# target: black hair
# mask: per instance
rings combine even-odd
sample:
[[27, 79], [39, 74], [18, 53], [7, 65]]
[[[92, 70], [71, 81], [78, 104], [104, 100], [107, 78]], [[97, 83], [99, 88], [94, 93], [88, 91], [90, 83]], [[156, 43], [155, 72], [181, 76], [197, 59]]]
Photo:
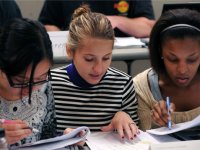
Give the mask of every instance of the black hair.
[[[39, 62], [45, 59], [49, 60], [50, 64], [53, 64], [53, 55], [50, 38], [43, 25], [37, 21], [33, 21], [28, 19], [12, 19], [6, 23], [2, 29], [0, 36], [0, 69], [8, 75], [11, 76], [15, 76], [26, 71], [29, 65], [32, 65], [31, 77], [29, 82], [32, 82], [35, 68]], [[30, 85], [29, 88], [30, 97], [32, 89], [32, 85]]]
[[190, 38], [195, 39], [200, 41], [200, 13], [194, 10], [186, 9], [174, 9], [166, 12], [158, 19], [153, 28], [150, 35], [149, 49], [151, 65], [154, 70], [158, 73], [166, 73], [166, 69], [162, 58], [162, 46], [170, 39], [179, 39]]
[[20, 9], [17, 4], [15, 0], [0, 0], [0, 30], [3, 26], [5, 22], [6, 23], [9, 20], [15, 18], [22, 18], [21, 10]]

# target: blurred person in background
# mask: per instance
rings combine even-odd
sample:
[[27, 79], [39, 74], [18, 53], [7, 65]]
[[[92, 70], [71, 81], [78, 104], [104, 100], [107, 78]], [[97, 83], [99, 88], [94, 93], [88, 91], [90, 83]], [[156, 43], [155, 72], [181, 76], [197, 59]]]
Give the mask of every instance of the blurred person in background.
[[45, 0], [44, 4], [39, 17], [39, 21], [43, 23], [48, 31], [53, 31], [68, 30], [70, 21], [71, 21], [71, 17], [75, 9], [79, 7], [82, 4], [88, 4], [93, 12], [97, 12], [102, 13], [107, 16], [110, 21], [115, 32], [115, 37], [125, 37], [132, 36], [140, 38], [148, 37], [152, 28], [154, 24], [154, 14], [151, 0], [102, 0], [104, 1], [96, 0], [88, 0], [90, 1], [82, 0]]

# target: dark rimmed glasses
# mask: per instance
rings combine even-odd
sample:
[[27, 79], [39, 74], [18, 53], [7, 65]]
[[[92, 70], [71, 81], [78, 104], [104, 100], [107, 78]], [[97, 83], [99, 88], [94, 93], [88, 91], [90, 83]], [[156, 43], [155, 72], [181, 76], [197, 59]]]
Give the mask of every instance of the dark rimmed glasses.
[[36, 86], [41, 85], [45, 83], [49, 82], [51, 77], [50, 76], [50, 70], [48, 70], [46, 79], [44, 80], [42, 80], [34, 82], [35, 81], [31, 82], [18, 83], [14, 83], [11, 77], [12, 76], [10, 76], [6, 74], [8, 81], [11, 87], [16, 88], [25, 88], [31, 86], [29, 85], [34, 86]]

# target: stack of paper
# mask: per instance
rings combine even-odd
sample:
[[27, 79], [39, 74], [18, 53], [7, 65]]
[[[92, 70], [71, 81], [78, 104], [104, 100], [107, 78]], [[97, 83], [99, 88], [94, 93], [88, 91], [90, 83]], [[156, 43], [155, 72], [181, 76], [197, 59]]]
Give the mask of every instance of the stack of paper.
[[[90, 133], [90, 131], [88, 127], [80, 127], [67, 134], [53, 138], [38, 141], [38, 142], [26, 144], [17, 148], [13, 148], [16, 150], [52, 150], [62, 148], [79, 142], [85, 140]], [[77, 135], [82, 131], [84, 131], [84, 135], [80, 137], [80, 136]]]
[[140, 131], [140, 133], [136, 138], [132, 140], [128, 140], [126, 139], [122, 140], [120, 139], [118, 134], [114, 132], [95, 132], [90, 134], [90, 136], [88, 136], [87, 141], [86, 141], [91, 150], [149, 150], [150, 146], [150, 144], [155, 143], [160, 143], [166, 141], [170, 142], [174, 141], [178, 141], [177, 140], [169, 136], [164, 136], [158, 140], [146, 132]]

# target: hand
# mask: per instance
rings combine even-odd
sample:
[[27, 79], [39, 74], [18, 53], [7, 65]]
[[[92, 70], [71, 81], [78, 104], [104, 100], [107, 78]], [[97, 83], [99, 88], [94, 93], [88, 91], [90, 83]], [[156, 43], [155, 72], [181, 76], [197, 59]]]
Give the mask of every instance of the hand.
[[[73, 131], [75, 129], [70, 128], [67, 128], [64, 130], [64, 134], [67, 134]], [[82, 141], [77, 143], [76, 144], [76, 145], [83, 146], [84, 146], [85, 142], [86, 141]], [[85, 134], [84, 131], [82, 131], [77, 135], [80, 137], [84, 135]]]
[[25, 138], [31, 134], [32, 134], [32, 133], [31, 129], [28, 129], [28, 125], [24, 122], [21, 120], [9, 120], [9, 122], [8, 123], [4, 122], [6, 123], [0, 123], [0, 127], [3, 128], [4, 128], [7, 142], [9, 143], [7, 144], [13, 144]]
[[[166, 101], [162, 100], [160, 101], [154, 105], [153, 109], [152, 110], [152, 118], [155, 123], [156, 124], [160, 126], [167, 126], [168, 120], [169, 118], [171, 121], [170, 115], [169, 117], [166, 105]], [[173, 112], [175, 109], [175, 105], [172, 103], [170, 103], [170, 112]]]
[[102, 127], [101, 130], [105, 132], [110, 131], [117, 130], [117, 131], [119, 135], [122, 139], [123, 139], [126, 135], [129, 140], [133, 140], [134, 136], [135, 138], [138, 133], [139, 135], [139, 130], [135, 123], [134, 122], [128, 114], [122, 111], [118, 112], [117, 112], [113, 118], [110, 124], [107, 126]]

